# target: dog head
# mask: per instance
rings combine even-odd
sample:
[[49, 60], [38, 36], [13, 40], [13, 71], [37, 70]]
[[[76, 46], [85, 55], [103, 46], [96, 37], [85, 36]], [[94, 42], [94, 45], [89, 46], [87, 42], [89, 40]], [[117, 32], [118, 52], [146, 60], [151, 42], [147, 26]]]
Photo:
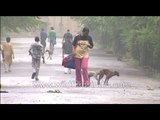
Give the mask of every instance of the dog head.
[[119, 73], [120, 72], [114, 71], [114, 75], [120, 76]]
[[95, 75], [97, 73], [94, 71], [89, 71], [88, 74], [89, 77], [91, 77]]
[[46, 50], [46, 53], [47, 51], [49, 55], [52, 55], [53, 53], [54, 52], [50, 50]]

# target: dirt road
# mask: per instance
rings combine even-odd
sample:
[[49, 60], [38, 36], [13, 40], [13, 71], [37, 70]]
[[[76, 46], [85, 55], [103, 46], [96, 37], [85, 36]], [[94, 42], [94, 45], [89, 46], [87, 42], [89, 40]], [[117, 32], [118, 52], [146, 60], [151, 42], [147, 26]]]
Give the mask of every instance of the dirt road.
[[[62, 57], [61, 42], [61, 38], [59, 38], [55, 49], [55, 53], [52, 60], [46, 60], [46, 64], [41, 64], [40, 75], [38, 83], [31, 78], [32, 71], [31, 64], [31, 58], [28, 54], [28, 50], [31, 43], [34, 41], [33, 38], [13, 38], [12, 40], [14, 45], [15, 53], [15, 58], [13, 62], [12, 69], [12, 73], [4, 73], [3, 65], [1, 62], [1, 79], [2, 89], [0, 90], [8, 91], [8, 93], [1, 93], [1, 104], [155, 104], [160, 103], [160, 81], [147, 77], [144, 72], [131, 66], [124, 62], [117, 61], [117, 59], [112, 55], [101, 51], [95, 48], [90, 51], [89, 70], [97, 70], [101, 68], [106, 68], [119, 71], [120, 75], [119, 77], [115, 76], [110, 79], [108, 86], [101, 85], [97, 86], [96, 81], [93, 77], [91, 80], [91, 86], [88, 88], [75, 88], [75, 72], [76, 71], [72, 70], [72, 74], [64, 74], [63, 68], [61, 65]], [[62, 93], [48, 93], [49, 90], [60, 90]]]

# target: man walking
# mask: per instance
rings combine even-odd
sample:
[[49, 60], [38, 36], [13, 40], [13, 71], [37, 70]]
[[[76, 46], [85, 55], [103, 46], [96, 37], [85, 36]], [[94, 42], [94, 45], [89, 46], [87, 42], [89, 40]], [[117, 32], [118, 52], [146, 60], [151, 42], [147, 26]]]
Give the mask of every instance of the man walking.
[[34, 77], [37, 82], [39, 79], [40, 78], [38, 78], [40, 66], [41, 58], [43, 54], [43, 48], [41, 44], [40, 45], [39, 40], [40, 42], [39, 37], [35, 37], [35, 42], [32, 44], [31, 45], [29, 51], [29, 53], [32, 57], [32, 66], [33, 70], [32, 77], [30, 78], [34, 79]]
[[51, 27], [51, 30], [49, 32], [49, 38], [50, 46], [50, 50], [53, 54], [54, 50], [54, 44], [55, 46], [57, 42], [56, 41], [56, 33], [53, 27]]

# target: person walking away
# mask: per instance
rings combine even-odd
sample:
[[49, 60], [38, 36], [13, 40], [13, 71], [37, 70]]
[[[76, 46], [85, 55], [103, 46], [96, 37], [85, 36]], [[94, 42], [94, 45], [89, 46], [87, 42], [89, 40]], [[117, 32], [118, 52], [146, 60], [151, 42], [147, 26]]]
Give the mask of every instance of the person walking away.
[[46, 45], [47, 34], [42, 27], [40, 35], [41, 43], [43, 46], [43, 58], [42, 56], [43, 60], [43, 63], [45, 63], [45, 58], [44, 57]]
[[32, 57], [32, 66], [33, 70], [32, 77], [30, 78], [34, 79], [34, 77], [37, 82], [39, 80], [38, 75], [39, 75], [40, 63], [43, 52], [43, 47], [39, 42], [39, 40], [40, 42], [39, 37], [35, 37], [35, 42], [31, 44], [29, 51], [29, 53]]
[[71, 34], [69, 29], [67, 29], [67, 31], [63, 36], [62, 45], [64, 43], [67, 38], [71, 40], [71, 43], [73, 39], [73, 35]]
[[79, 35], [74, 38], [73, 45], [73, 54], [75, 58], [75, 62], [76, 76], [76, 85], [77, 87], [81, 87], [82, 85], [82, 75], [83, 77], [83, 86], [85, 87], [89, 87], [90, 85], [90, 81], [88, 77], [88, 64], [89, 54], [89, 50], [88, 48], [92, 49], [94, 45], [93, 44], [92, 38], [93, 37], [89, 36], [89, 28], [85, 27], [84, 27], [82, 31], [82, 35]]
[[52, 53], [53, 55], [54, 51], [54, 46], [55, 46], [57, 42], [56, 41], [56, 33], [53, 27], [51, 27], [51, 30], [49, 32], [49, 38], [50, 46], [50, 50]]
[[[62, 48], [63, 56], [62, 54], [63, 58], [68, 56], [68, 55], [72, 54], [72, 40], [73, 38], [71, 32], [70, 34], [68, 29], [67, 31], [68, 32], [64, 34]], [[66, 74], [68, 74], [66, 73], [71, 74], [71, 69], [69, 68], [65, 68], [64, 66], [64, 73]]]
[[11, 72], [12, 59], [14, 59], [14, 54], [13, 45], [10, 43], [11, 39], [12, 38], [8, 37], [6, 39], [6, 44], [5, 42], [2, 46], [2, 55], [4, 64], [5, 72], [6, 73]]

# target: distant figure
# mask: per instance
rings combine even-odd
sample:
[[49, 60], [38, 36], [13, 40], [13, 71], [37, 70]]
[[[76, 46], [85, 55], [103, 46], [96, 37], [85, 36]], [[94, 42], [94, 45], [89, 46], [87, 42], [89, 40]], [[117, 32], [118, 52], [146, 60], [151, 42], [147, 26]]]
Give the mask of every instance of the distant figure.
[[50, 52], [51, 50], [53, 54], [54, 51], [54, 44], [55, 46], [57, 42], [56, 41], [56, 33], [53, 27], [51, 27], [51, 30], [49, 32], [49, 36], [50, 48]]
[[46, 44], [47, 34], [44, 30], [43, 27], [40, 34], [41, 43], [43, 46], [43, 53], [45, 50]]
[[29, 55], [33, 56], [32, 57], [32, 66], [33, 70], [32, 77], [30, 78], [34, 79], [34, 77], [37, 82], [39, 80], [38, 76], [39, 74], [40, 64], [41, 58], [43, 54], [43, 47], [39, 42], [39, 40], [40, 42], [39, 37], [35, 37], [35, 42], [31, 44], [29, 51]]
[[66, 39], [70, 39], [72, 43], [73, 37], [73, 35], [71, 34], [69, 29], [67, 29], [67, 31], [64, 35], [63, 37], [62, 44], [64, 43]]
[[14, 53], [12, 44], [10, 42], [11, 38], [9, 37], [6, 38], [6, 43], [3, 44], [2, 49], [2, 56], [5, 68], [5, 73], [11, 72], [12, 59], [14, 59]]
[[[41, 43], [43, 46], [43, 56], [44, 56], [46, 45], [47, 34], [44, 30], [42, 27], [40, 35]], [[43, 57], [43, 63], [45, 63], [45, 59]]]
[[[69, 29], [68, 28], [67, 33], [64, 34], [62, 44], [63, 42], [62, 47], [62, 51], [63, 53], [62, 54], [63, 58], [69, 56], [67, 55], [72, 54], [72, 41], [73, 37], [72, 34], [71, 34]], [[67, 68], [64, 68], [64, 73], [66, 74], [68, 74], [66, 73], [71, 74], [71, 69]]]

